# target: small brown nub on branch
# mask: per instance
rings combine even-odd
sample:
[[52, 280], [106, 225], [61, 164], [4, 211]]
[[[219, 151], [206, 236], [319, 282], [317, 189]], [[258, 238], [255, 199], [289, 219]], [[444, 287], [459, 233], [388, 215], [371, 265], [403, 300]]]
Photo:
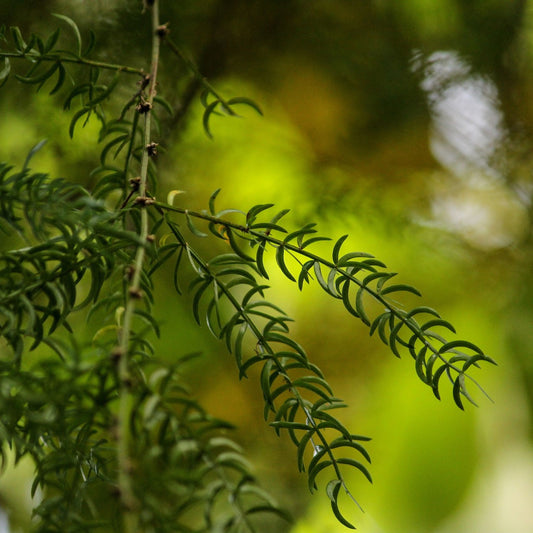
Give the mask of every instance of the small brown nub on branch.
[[139, 289], [134, 287], [130, 287], [128, 292], [129, 292], [130, 297], [134, 299], [142, 299], [142, 291]]
[[125, 275], [129, 282], [130, 281], [133, 279], [133, 278], [135, 271], [136, 270], [134, 265], [127, 265], [125, 269]]
[[120, 359], [124, 356], [124, 351], [121, 347], [117, 346], [116, 347], [112, 349], [110, 356], [111, 361], [115, 364], [117, 364]]
[[145, 196], [139, 196], [135, 198], [134, 203], [135, 204], [144, 207], [155, 204], [155, 200], [156, 199]]
[[157, 155], [157, 149], [158, 143], [152, 142], [145, 147], [150, 157]]
[[162, 40], [170, 31], [168, 28], [168, 22], [157, 27], [156, 32], [156, 33]]
[[145, 74], [142, 79], [137, 82], [137, 83], [140, 87], [139, 93], [143, 91], [149, 84], [151, 78], [150, 74]]
[[152, 108], [152, 104], [141, 97], [140, 101], [136, 107], [136, 111], [140, 114], [144, 114], [149, 112]]
[[140, 186], [141, 181], [141, 177], [137, 176], [138, 177], [130, 178], [129, 181], [130, 185], [134, 191], [138, 191]]

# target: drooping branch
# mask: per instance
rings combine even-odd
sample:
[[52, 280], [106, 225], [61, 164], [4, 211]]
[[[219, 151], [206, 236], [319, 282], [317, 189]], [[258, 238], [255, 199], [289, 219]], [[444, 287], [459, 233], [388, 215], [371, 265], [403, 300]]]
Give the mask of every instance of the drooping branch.
[[[494, 364], [493, 360], [474, 344], [465, 340], [446, 340], [441, 331], [455, 333], [455, 328], [432, 308], [421, 306], [406, 311], [392, 301], [387, 295], [407, 293], [421, 296], [417, 289], [405, 284], [389, 284], [395, 274], [384, 271], [385, 265], [369, 254], [358, 252], [351, 252], [341, 256], [340, 252], [346, 236], [340, 238], [333, 247], [331, 260], [312, 252], [308, 247], [316, 242], [329, 239], [315, 235], [314, 223], [297, 230], [290, 232], [279, 224], [279, 219], [288, 212], [284, 210], [269, 221], [256, 222], [257, 215], [273, 206], [268, 204], [253, 207], [248, 211], [244, 225], [234, 222], [217, 214], [214, 209], [214, 201], [217, 191], [210, 200], [210, 212], [199, 212], [156, 202], [156, 207], [163, 211], [178, 213], [185, 216], [190, 229], [198, 236], [202, 235], [192, 223], [192, 219], [207, 221], [214, 235], [227, 241], [235, 253], [249, 265], [254, 265], [259, 275], [269, 278], [263, 261], [267, 244], [274, 249], [277, 264], [287, 278], [298, 283], [300, 289], [314, 276], [323, 290], [333, 297], [342, 301], [347, 311], [369, 326], [371, 335], [377, 331], [381, 340], [399, 357], [401, 347], [405, 348], [415, 360], [417, 373], [421, 380], [432, 388], [434, 395], [440, 398], [439, 385], [440, 379], [445, 373], [453, 384], [453, 396], [456, 404], [463, 410], [463, 397], [475, 404], [466, 386], [466, 379], [470, 381], [486, 395], [483, 389], [467, 371], [482, 361]], [[368, 315], [364, 301], [365, 295], [383, 307], [384, 312], [371, 319]], [[297, 279], [291, 272], [286, 261], [286, 255], [292, 256], [301, 267]], [[255, 258], [239, 244], [238, 240], [249, 247], [255, 247]], [[407, 338], [399, 336], [403, 329], [410, 332]], [[285, 234], [284, 238], [273, 236], [277, 234]], [[419, 324], [419, 317], [425, 319]], [[326, 269], [327, 276], [321, 270]]]

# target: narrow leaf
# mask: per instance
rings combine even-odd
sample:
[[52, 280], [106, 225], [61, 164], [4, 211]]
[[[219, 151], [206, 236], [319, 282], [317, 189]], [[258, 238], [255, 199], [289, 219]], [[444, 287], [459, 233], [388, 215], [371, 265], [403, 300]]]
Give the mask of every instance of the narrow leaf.
[[9, 60], [6, 56], [4, 59], [4, 66], [0, 72], [0, 87], [1, 87], [7, 82], [11, 69], [11, 65]]
[[61, 14], [52, 13], [53, 16], [62, 20], [68, 24], [73, 31], [76, 40], [77, 56], [80, 57], [82, 53], [82, 42], [81, 35], [79, 29], [77, 25], [73, 20], [66, 16]]
[[339, 256], [340, 250], [343, 244], [348, 237], [347, 233], [346, 235], [341, 236], [337, 241], [334, 246], [332, 254], [332, 258], [334, 263], [337, 264]]
[[276, 260], [279, 267], [286, 277], [292, 281], [297, 281], [289, 270], [285, 262], [285, 249], [283, 245], [279, 245], [276, 251]]
[[357, 529], [351, 523], [347, 521], [341, 513], [338, 507], [338, 497], [339, 491], [342, 485], [341, 480], [336, 479], [329, 482], [326, 488], [326, 492], [330, 500], [332, 510], [335, 516], [340, 523], [346, 527], [350, 529]]
[[207, 237], [207, 234], [198, 230], [194, 224], [188, 212], [187, 211], [185, 212], [187, 224], [189, 229], [195, 236], [203, 238]]
[[249, 98], [245, 97], [234, 97], [227, 101], [227, 104], [230, 106], [238, 104], [243, 104], [248, 106], [254, 109], [259, 115], [263, 116], [263, 113], [261, 109], [258, 104]]

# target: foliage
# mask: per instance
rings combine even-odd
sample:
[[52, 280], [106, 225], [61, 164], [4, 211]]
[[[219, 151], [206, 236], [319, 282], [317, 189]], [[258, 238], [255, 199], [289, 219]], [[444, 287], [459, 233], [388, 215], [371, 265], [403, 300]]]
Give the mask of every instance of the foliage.
[[[86, 45], [75, 22], [62, 15], [55, 15], [74, 37], [74, 49], [60, 48], [60, 29], [45, 39], [32, 34], [26, 42], [19, 28], [2, 29], [2, 85], [11, 77], [63, 98], [63, 108], [73, 112], [69, 130], [71, 136], [94, 115], [100, 122], [101, 158], [92, 174], [96, 181], [91, 190], [29, 169], [35, 146], [20, 171], [7, 164], [0, 165], [0, 229], [17, 244], [0, 255], [0, 332], [11, 352], [2, 355], [0, 397], [2, 454], [11, 447], [17, 460], [29, 453], [37, 466], [32, 490], [42, 489], [44, 497], [36, 509], [36, 531], [45, 531], [257, 531], [256, 515], [287, 516], [255, 482], [239, 447], [224, 434], [229, 425], [208, 415], [191, 397], [178, 373], [189, 357], [180, 358], [170, 367], [156, 356], [159, 325], [153, 316], [154, 284], [171, 266], [177, 296], [188, 286], [194, 319], [223, 341], [234, 357], [241, 378], [257, 366], [264, 403], [264, 417], [278, 434], [287, 433], [297, 449], [297, 468], [306, 472], [310, 491], [317, 489], [321, 472], [328, 471], [331, 479], [325, 486], [334, 514], [341, 523], [353, 529], [337, 505], [341, 489], [352, 498], [345, 480], [346, 468], [357, 469], [371, 481], [364, 436], [353, 434], [334, 414], [346, 405], [334, 394], [326, 378], [291, 335], [288, 315], [267, 297], [269, 271], [278, 269], [301, 290], [313, 281], [365, 325], [398, 357], [404, 352], [413, 358], [417, 375], [440, 398], [441, 377], [448, 377], [456, 405], [462, 409], [464, 400], [474, 401], [466, 384], [478, 385], [469, 372], [490, 359], [476, 344], [455, 337], [455, 328], [430, 307], [418, 306], [406, 311], [396, 299], [419, 292], [414, 287], [392, 281], [395, 275], [379, 260], [365, 252], [343, 251], [346, 235], [332, 243], [329, 258], [316, 252], [316, 244], [330, 239], [319, 235], [313, 222], [293, 230], [282, 223], [289, 210], [273, 211], [273, 204], [258, 204], [245, 211], [215, 208], [219, 189], [212, 194], [207, 209], [199, 212], [173, 204], [180, 191], [169, 192], [168, 202], [157, 201], [158, 111], [174, 113], [169, 103], [155, 92], [161, 45], [188, 68], [201, 87], [204, 129], [209, 138], [212, 115], [234, 116], [243, 104], [261, 113], [260, 107], [247, 97], [223, 98], [172, 40], [167, 26], [159, 23], [158, 0], [147, 2], [153, 36], [149, 74], [139, 68], [93, 60], [94, 35]], [[99, 326], [89, 347], [83, 344], [70, 323], [81, 310]], [[129, 76], [137, 76], [137, 86], [114, 119], [108, 119], [108, 109], [115, 109], [118, 88], [128, 87]], [[207, 257], [193, 245], [196, 239], [211, 239], [219, 252]], [[40, 347], [39, 356], [30, 360], [27, 353]]]

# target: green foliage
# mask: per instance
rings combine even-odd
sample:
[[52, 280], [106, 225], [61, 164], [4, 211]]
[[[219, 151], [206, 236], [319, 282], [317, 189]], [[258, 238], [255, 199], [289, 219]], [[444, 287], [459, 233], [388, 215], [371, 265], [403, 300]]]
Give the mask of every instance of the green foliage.
[[[466, 384], [475, 382], [469, 370], [492, 360], [470, 341], [451, 338], [456, 329], [433, 309], [421, 305], [406, 311], [396, 300], [420, 294], [413, 286], [391, 282], [395, 275], [382, 262], [365, 252], [343, 251], [346, 235], [333, 242], [330, 258], [316, 252], [316, 244], [330, 239], [319, 235], [313, 222], [294, 230], [281, 223], [288, 209], [272, 214], [273, 204], [259, 204], [244, 212], [234, 209], [216, 210], [217, 189], [210, 199], [207, 211], [198, 212], [170, 204], [156, 201], [158, 144], [154, 140], [158, 107], [172, 114], [171, 105], [155, 92], [160, 45], [165, 45], [200, 80], [204, 132], [211, 138], [210, 121], [213, 114], [235, 115], [240, 104], [262, 111], [249, 97], [223, 98], [168, 36], [167, 28], [159, 24], [157, 2], [149, 2], [153, 28], [152, 61], [148, 76], [142, 69], [93, 60], [94, 37], [85, 45], [76, 23], [63, 15], [55, 15], [74, 34], [74, 50], [61, 49], [59, 28], [45, 39], [33, 34], [26, 42], [19, 28], [2, 29], [2, 85], [12, 75], [15, 62], [26, 69], [14, 78], [39, 90], [48, 82], [51, 95], [63, 95], [65, 111], [77, 104], [68, 129], [71, 136], [94, 115], [100, 122], [101, 155], [91, 190], [29, 170], [30, 158], [42, 145], [36, 146], [19, 172], [7, 164], [0, 165], [0, 230], [17, 244], [0, 254], [0, 332], [12, 352], [2, 354], [0, 397], [0, 453], [11, 447], [17, 460], [29, 453], [37, 466], [32, 490], [42, 488], [44, 497], [36, 509], [36, 531], [257, 531], [256, 515], [287, 516], [255, 482], [239, 447], [224, 434], [229, 425], [208, 415], [186, 389], [177, 372], [189, 357], [180, 358], [170, 367], [156, 356], [159, 325], [152, 314], [154, 281], [171, 266], [177, 295], [188, 285], [194, 319], [222, 341], [233, 356], [241, 378], [256, 368], [264, 401], [264, 417], [278, 435], [286, 433], [297, 449], [297, 469], [306, 473], [310, 492], [317, 489], [323, 471], [331, 477], [325, 488], [335, 516], [345, 527], [354, 528], [338, 507], [340, 489], [351, 497], [345, 478], [346, 469], [358, 469], [370, 482], [369, 455], [363, 444], [369, 438], [351, 433], [334, 414], [345, 405], [333, 392], [325, 376], [290, 334], [290, 317], [267, 297], [269, 271], [278, 269], [301, 290], [313, 281], [361, 322], [399, 357], [404, 352], [414, 359], [416, 375], [440, 398], [441, 376], [448, 377], [455, 402], [462, 410], [464, 399], [474, 403]], [[108, 119], [108, 111], [125, 75], [138, 75], [138, 88], [121, 106], [117, 117]], [[98, 326], [91, 343], [86, 347], [71, 324], [80, 312]], [[220, 253], [207, 257], [191, 244], [198, 238], [215, 240]], [[25, 360], [26, 353], [41, 348], [37, 359]]]

